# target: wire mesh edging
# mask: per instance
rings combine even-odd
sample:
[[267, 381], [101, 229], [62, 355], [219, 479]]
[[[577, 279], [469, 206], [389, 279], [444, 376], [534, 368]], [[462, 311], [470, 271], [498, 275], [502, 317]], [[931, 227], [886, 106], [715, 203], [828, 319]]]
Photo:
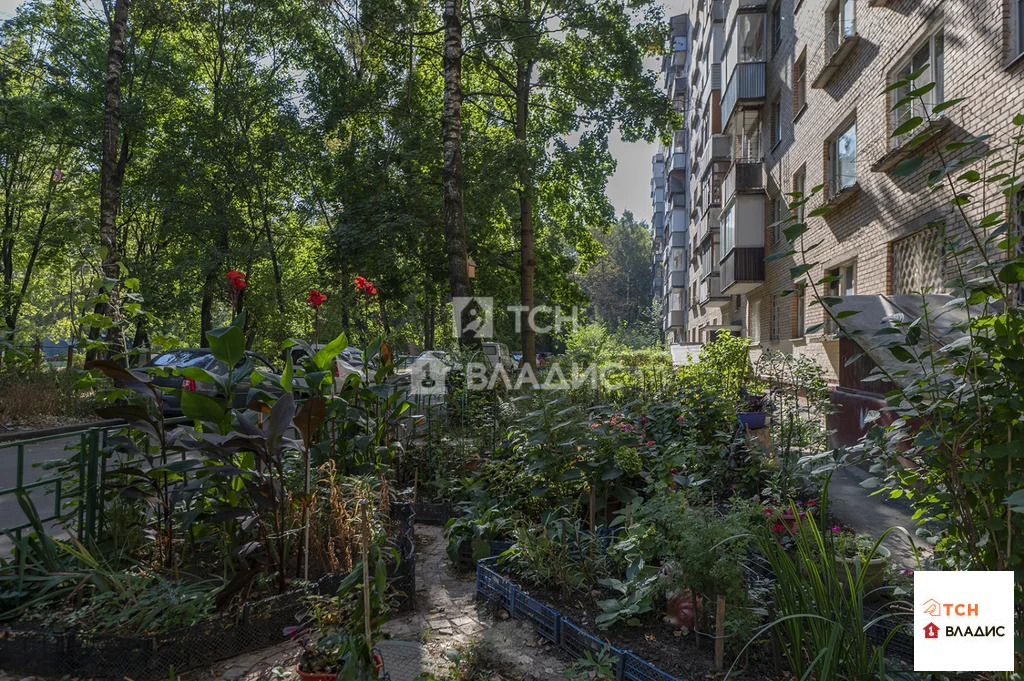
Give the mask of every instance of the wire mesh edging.
[[[333, 574], [321, 578], [305, 589], [246, 602], [238, 612], [216, 614], [188, 627], [150, 636], [130, 636], [76, 632], [56, 632], [9, 628], [0, 629], [0, 669], [21, 674], [52, 676], [70, 675], [98, 679], [165, 679], [172, 665], [176, 672], [186, 671], [283, 642], [285, 627], [294, 625], [308, 595], [333, 593], [347, 575]], [[413, 540], [414, 510], [409, 504], [393, 504], [394, 519], [403, 527], [396, 546], [400, 556], [398, 563], [388, 563], [388, 581], [399, 593], [396, 610], [410, 611], [415, 605], [415, 545]]]
[[496, 564], [497, 557], [480, 560], [477, 564], [476, 590], [478, 597], [497, 603], [508, 610], [511, 618], [527, 621], [533, 624], [538, 634], [576, 658], [581, 658], [586, 651], [597, 654], [604, 650], [618, 659], [615, 675], [616, 681], [681, 681], [626, 650], [619, 649], [592, 635], [570, 621], [556, 610], [545, 605], [523, 592], [512, 582], [504, 578], [489, 566]]

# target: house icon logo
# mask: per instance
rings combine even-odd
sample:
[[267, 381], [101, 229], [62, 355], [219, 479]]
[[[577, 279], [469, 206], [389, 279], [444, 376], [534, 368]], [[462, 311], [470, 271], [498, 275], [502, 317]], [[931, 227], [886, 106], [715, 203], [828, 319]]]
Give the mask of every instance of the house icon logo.
[[924, 613], [933, 617], [937, 617], [941, 615], [941, 605], [936, 599], [928, 599], [923, 605], [923, 611]]
[[934, 623], [928, 623], [924, 628], [925, 635], [925, 639], [937, 639], [939, 636], [939, 627]]

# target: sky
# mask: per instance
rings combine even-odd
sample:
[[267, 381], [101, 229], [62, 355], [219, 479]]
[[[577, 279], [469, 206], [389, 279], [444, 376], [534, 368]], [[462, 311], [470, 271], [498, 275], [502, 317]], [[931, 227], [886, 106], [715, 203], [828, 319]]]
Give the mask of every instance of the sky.
[[[609, 179], [607, 194], [610, 201], [618, 213], [628, 210], [632, 211], [636, 218], [649, 221], [652, 209], [650, 197], [651, 158], [657, 149], [657, 144], [648, 144], [643, 142], [631, 143], [623, 142], [616, 133], [609, 142], [609, 148], [617, 163], [616, 171]], [[0, 21], [13, 15], [16, 8], [22, 0], [0, 0]], [[666, 5], [666, 17], [671, 16], [672, 10], [682, 6], [684, 0], [667, 0]], [[656, 71], [661, 67], [658, 59], [652, 59], [647, 62], [647, 67]]]

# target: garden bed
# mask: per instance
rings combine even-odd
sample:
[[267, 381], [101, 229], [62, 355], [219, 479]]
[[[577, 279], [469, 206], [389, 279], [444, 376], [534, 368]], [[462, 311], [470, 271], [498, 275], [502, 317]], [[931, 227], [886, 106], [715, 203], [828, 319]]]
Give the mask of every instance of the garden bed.
[[[604, 650], [620, 659], [616, 669], [616, 681], [677, 681], [683, 679], [705, 679], [718, 673], [708, 657], [713, 648], [713, 640], [708, 639], [699, 651], [692, 640], [674, 636], [674, 628], [668, 624], [652, 619], [648, 628], [618, 626], [604, 639], [594, 636], [587, 625], [596, 613], [596, 608], [588, 609], [545, 593], [538, 593], [539, 599], [520, 589], [515, 583], [498, 573], [495, 557], [479, 561], [477, 568], [477, 595], [506, 609], [513, 618], [531, 622], [539, 634], [575, 659], [582, 658], [587, 651], [596, 656]], [[770, 679], [775, 677], [764, 667], [755, 670], [747, 669], [744, 678], [755, 679]]]
[[[217, 614], [191, 626], [152, 636], [129, 636], [80, 632], [59, 632], [9, 628], [0, 629], [0, 669], [23, 674], [54, 676], [66, 675], [97, 679], [122, 679], [126, 677], [137, 680], [167, 678], [172, 666], [175, 674], [285, 641], [284, 629], [295, 624], [308, 595], [333, 593], [347, 575], [335, 574], [322, 577], [305, 589], [248, 601], [237, 612]], [[396, 610], [409, 611], [415, 606], [415, 551], [413, 539], [414, 508], [406, 504], [395, 504], [392, 508], [395, 519], [402, 528], [397, 544], [400, 561], [388, 564], [388, 582], [398, 593]]]

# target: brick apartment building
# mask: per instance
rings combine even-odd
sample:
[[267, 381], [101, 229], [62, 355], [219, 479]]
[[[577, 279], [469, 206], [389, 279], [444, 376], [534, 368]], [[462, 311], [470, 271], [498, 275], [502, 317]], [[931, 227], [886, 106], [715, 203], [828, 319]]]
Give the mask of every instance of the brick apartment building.
[[[936, 82], [924, 106], [963, 96], [969, 101], [942, 113], [936, 123], [942, 144], [982, 133], [994, 134], [991, 146], [1006, 144], [1015, 132], [1010, 119], [1024, 110], [1024, 0], [691, 0], [686, 14], [673, 18], [673, 36], [681, 22], [689, 27], [686, 75], [665, 72], [674, 98], [685, 102], [686, 128], [680, 137], [688, 139], [686, 261], [688, 274], [676, 276], [675, 283], [684, 284], [685, 321], [666, 304], [666, 328], [681, 332], [669, 341], [707, 342], [722, 328], [751, 338], [755, 354], [766, 347], [815, 357], [835, 384], [845, 388], [870, 390], [844, 362], [856, 350], [824, 328], [807, 333], [824, 321], [824, 313], [799, 286], [833, 276], [828, 293], [840, 296], [891, 296], [928, 289], [941, 293], [951, 267], [934, 220], [946, 217], [948, 230], [958, 226], [948, 195], [927, 192], [922, 177], [894, 177], [888, 173], [908, 155], [907, 142], [923, 129], [893, 140], [892, 132], [903, 120], [922, 113], [916, 103], [890, 111], [902, 92], [882, 93], [888, 85], [927, 65], [916, 85]], [[801, 211], [807, 213], [826, 203], [831, 212], [809, 219], [806, 243], [822, 242], [811, 258], [820, 264], [793, 285], [789, 270], [800, 263], [789, 257], [766, 263], [766, 257], [789, 246], [774, 223], [788, 214], [788, 192], [807, 192], [824, 185]], [[664, 268], [669, 247], [658, 234], [656, 212], [654, 248]], [[986, 212], [1007, 210], [1007, 199], [991, 190]], [[665, 68], [678, 68], [670, 57]]]

